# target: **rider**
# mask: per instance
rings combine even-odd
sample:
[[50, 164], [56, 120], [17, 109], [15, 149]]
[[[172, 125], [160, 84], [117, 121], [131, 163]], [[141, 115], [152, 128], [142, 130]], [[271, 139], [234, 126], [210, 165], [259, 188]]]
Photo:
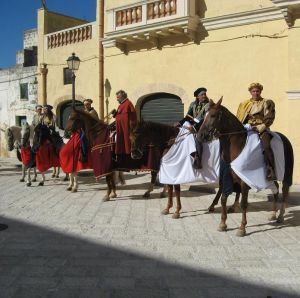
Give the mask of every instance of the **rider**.
[[[208, 89], [201, 87], [194, 91], [195, 101], [191, 103], [186, 116], [182, 120], [178, 122], [177, 126], [182, 126], [186, 120], [192, 124], [190, 131], [196, 133], [200, 127], [204, 119], [206, 113], [209, 107], [209, 100], [206, 93]], [[202, 169], [202, 154], [203, 148], [202, 143], [198, 141], [195, 136], [196, 151], [197, 150], [194, 160], [193, 166], [198, 169]]]
[[33, 117], [32, 124], [34, 127], [38, 125], [40, 121], [40, 119], [42, 116], [42, 105], [36, 105], [35, 110], [36, 113], [35, 114]]
[[253, 130], [258, 132], [263, 146], [265, 159], [267, 166], [267, 180], [276, 180], [274, 155], [270, 143], [272, 137], [268, 132], [270, 127], [274, 121], [275, 117], [275, 103], [271, 100], [262, 98], [261, 93], [264, 87], [259, 83], [252, 83], [248, 89], [251, 95], [250, 99], [243, 102], [239, 105], [237, 113], [237, 118], [244, 124], [250, 124]]
[[116, 140], [115, 153], [118, 160], [123, 155], [130, 155], [131, 151], [130, 131], [130, 127], [134, 126], [137, 121], [136, 111], [132, 102], [128, 99], [127, 94], [124, 90], [119, 90], [116, 94], [116, 98], [119, 103], [119, 107], [118, 107], [117, 111], [113, 111], [113, 115], [116, 119], [115, 123], [116, 129]]
[[43, 114], [40, 119], [40, 123], [47, 126], [48, 127], [53, 131], [55, 130], [56, 124], [56, 117], [52, 111], [53, 107], [50, 105], [47, 104], [43, 106]]
[[96, 111], [93, 107], [91, 107], [92, 102], [93, 104], [93, 100], [88, 98], [89, 99], [84, 99], [83, 103], [84, 105], [84, 111], [88, 112], [91, 116], [93, 116], [94, 119], [99, 120], [99, 117]]

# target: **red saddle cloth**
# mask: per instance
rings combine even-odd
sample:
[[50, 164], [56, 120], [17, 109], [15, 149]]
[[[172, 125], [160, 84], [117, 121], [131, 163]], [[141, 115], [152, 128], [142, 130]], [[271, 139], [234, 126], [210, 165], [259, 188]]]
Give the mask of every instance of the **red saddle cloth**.
[[24, 166], [28, 166], [31, 160], [30, 161], [31, 155], [31, 151], [30, 147], [24, 148], [23, 146], [21, 149], [21, 159]]
[[80, 161], [81, 148], [80, 139], [80, 134], [79, 132], [75, 132], [72, 136], [68, 143], [63, 146], [61, 150], [59, 155], [60, 159], [61, 167], [64, 172], [67, 173], [77, 172], [84, 169], [92, 169], [91, 158], [90, 150], [88, 150], [88, 162], [84, 163]]
[[110, 138], [109, 128], [104, 128], [97, 136], [97, 137], [93, 143], [93, 145], [91, 151], [92, 164], [93, 166], [95, 178], [99, 178], [108, 174], [112, 173], [112, 160], [113, 148], [113, 144]]
[[54, 146], [46, 140], [40, 147], [36, 154], [36, 164], [37, 168], [40, 172], [44, 172], [48, 170], [49, 168], [54, 167], [60, 167], [60, 164], [59, 157], [56, 155]]

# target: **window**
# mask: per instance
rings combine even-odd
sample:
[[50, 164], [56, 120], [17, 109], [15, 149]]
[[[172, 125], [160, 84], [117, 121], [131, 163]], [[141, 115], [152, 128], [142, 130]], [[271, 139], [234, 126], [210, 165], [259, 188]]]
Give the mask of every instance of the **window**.
[[16, 116], [16, 125], [19, 126], [25, 125], [27, 123], [27, 119], [26, 116]]
[[28, 83], [21, 83], [20, 86], [20, 99], [23, 100], [28, 100]]
[[63, 69], [64, 75], [64, 85], [68, 84], [72, 84], [72, 72], [69, 68], [65, 68]]

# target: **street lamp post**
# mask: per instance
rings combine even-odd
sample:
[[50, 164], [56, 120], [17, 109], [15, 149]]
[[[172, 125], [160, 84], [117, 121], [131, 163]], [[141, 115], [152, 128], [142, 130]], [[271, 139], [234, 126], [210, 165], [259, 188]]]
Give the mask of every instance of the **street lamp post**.
[[104, 86], [105, 88], [105, 92], [106, 102], [105, 100], [106, 108], [106, 114], [107, 122], [109, 122], [108, 116], [109, 100], [110, 95], [112, 87], [111, 89], [111, 85], [108, 79], [106, 79], [105, 82]]
[[72, 106], [75, 107], [75, 77], [76, 79], [75, 73], [79, 68], [80, 63], [80, 59], [76, 56], [75, 57], [75, 53], [72, 53], [72, 57], [71, 55], [67, 60], [67, 63], [68, 67], [72, 72]]

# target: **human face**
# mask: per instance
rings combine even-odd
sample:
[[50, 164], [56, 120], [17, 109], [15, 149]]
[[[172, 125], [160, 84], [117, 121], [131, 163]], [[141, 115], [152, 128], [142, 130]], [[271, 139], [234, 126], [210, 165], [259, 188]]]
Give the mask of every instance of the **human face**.
[[43, 112], [44, 114], [48, 114], [48, 108], [47, 107], [43, 107]]
[[116, 99], [117, 97], [117, 100], [119, 103], [122, 102], [123, 98], [124, 97], [120, 94], [117, 94]]
[[199, 102], [203, 102], [207, 97], [206, 93], [201, 93], [203, 94], [199, 95], [196, 97]]
[[87, 101], [85, 101], [84, 104], [85, 109], [87, 110], [91, 109], [91, 103]]
[[39, 116], [42, 112], [42, 108], [40, 107], [36, 109], [37, 114], [39, 114]]
[[257, 100], [259, 100], [261, 97], [261, 90], [258, 88], [252, 88], [250, 91], [251, 97], [252, 95], [252, 99]]

